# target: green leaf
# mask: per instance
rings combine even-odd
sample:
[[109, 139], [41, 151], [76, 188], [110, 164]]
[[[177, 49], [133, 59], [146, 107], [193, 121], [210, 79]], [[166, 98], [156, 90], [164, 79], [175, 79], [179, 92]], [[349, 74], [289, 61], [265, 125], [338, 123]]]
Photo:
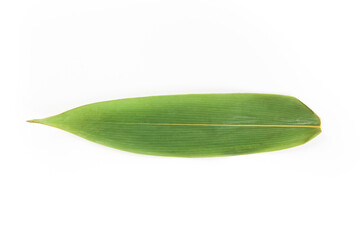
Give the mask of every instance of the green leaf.
[[288, 148], [303, 144], [321, 133], [320, 120], [314, 112], [296, 98], [288, 96], [268, 94], [199, 94], [158, 96], [124, 99], [95, 103], [79, 107], [49, 118], [29, 121], [47, 125], [62, 129], [94, 142], [118, 149], [135, 153], [164, 156], [185, 157], [204, 157], [225, 156], [272, 151]]

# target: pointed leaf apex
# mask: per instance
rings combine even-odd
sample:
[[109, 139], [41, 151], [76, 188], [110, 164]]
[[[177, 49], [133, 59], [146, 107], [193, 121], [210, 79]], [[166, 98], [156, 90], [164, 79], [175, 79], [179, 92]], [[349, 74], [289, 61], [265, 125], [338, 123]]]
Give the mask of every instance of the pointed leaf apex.
[[25, 122], [34, 123], [38, 123], [43, 124], [43, 119], [31, 119], [33, 120], [28, 120]]

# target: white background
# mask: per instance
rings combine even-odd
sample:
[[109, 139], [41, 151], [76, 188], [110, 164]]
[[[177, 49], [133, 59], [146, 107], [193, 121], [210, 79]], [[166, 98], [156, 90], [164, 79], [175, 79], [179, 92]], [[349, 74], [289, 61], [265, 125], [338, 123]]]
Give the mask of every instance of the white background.
[[[68, 0], [29, 0], [25, 1], [1, 0], [0, 5], [1, 142], [0, 161], [0, 239], [11, 240], [148, 239], [164, 240], [173, 239], [220, 239], [360, 239], [359, 89], [360, 71], [360, 2], [354, 1], [305, 0], [301, 1], [233, 0], [125, 0], [110, 1]], [[303, 146], [277, 152], [210, 159], [167, 158], [132, 154], [98, 145], [57, 129], [24, 122], [29, 119], [46, 117], [81, 105], [99, 101], [142, 96], [187, 93], [213, 93], [217, 92], [252, 92], [285, 94], [297, 97], [315, 111], [322, 119], [322, 134]]]

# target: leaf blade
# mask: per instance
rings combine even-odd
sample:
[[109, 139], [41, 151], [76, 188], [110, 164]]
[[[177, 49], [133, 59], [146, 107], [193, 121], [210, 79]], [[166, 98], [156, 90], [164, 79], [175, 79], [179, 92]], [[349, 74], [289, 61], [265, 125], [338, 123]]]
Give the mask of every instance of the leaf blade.
[[189, 95], [175, 95], [125, 99], [89, 104], [46, 119], [40, 120], [41, 123], [59, 128], [75, 134], [94, 142], [115, 148], [136, 153], [165, 156], [186, 157], [202, 157], [225, 156], [278, 150], [300, 145], [308, 141], [320, 133], [320, 119], [306, 106], [295, 98], [281, 95], [263, 94], [191, 94]]

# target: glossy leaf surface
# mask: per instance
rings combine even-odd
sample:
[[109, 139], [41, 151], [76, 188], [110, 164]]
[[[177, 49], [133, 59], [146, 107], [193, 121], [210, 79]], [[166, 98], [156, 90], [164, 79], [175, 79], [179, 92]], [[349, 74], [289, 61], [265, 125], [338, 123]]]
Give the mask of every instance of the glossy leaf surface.
[[225, 156], [254, 153], [278, 150], [292, 147], [303, 144], [321, 133], [320, 120], [312, 110], [295, 98], [283, 95], [234, 93], [235, 94], [198, 94], [159, 96], [123, 99], [90, 104], [76, 108], [52, 117], [29, 121], [40, 123], [62, 129], [94, 142], [118, 149], [137, 153], [164, 156], [187, 157], [204, 157]]

